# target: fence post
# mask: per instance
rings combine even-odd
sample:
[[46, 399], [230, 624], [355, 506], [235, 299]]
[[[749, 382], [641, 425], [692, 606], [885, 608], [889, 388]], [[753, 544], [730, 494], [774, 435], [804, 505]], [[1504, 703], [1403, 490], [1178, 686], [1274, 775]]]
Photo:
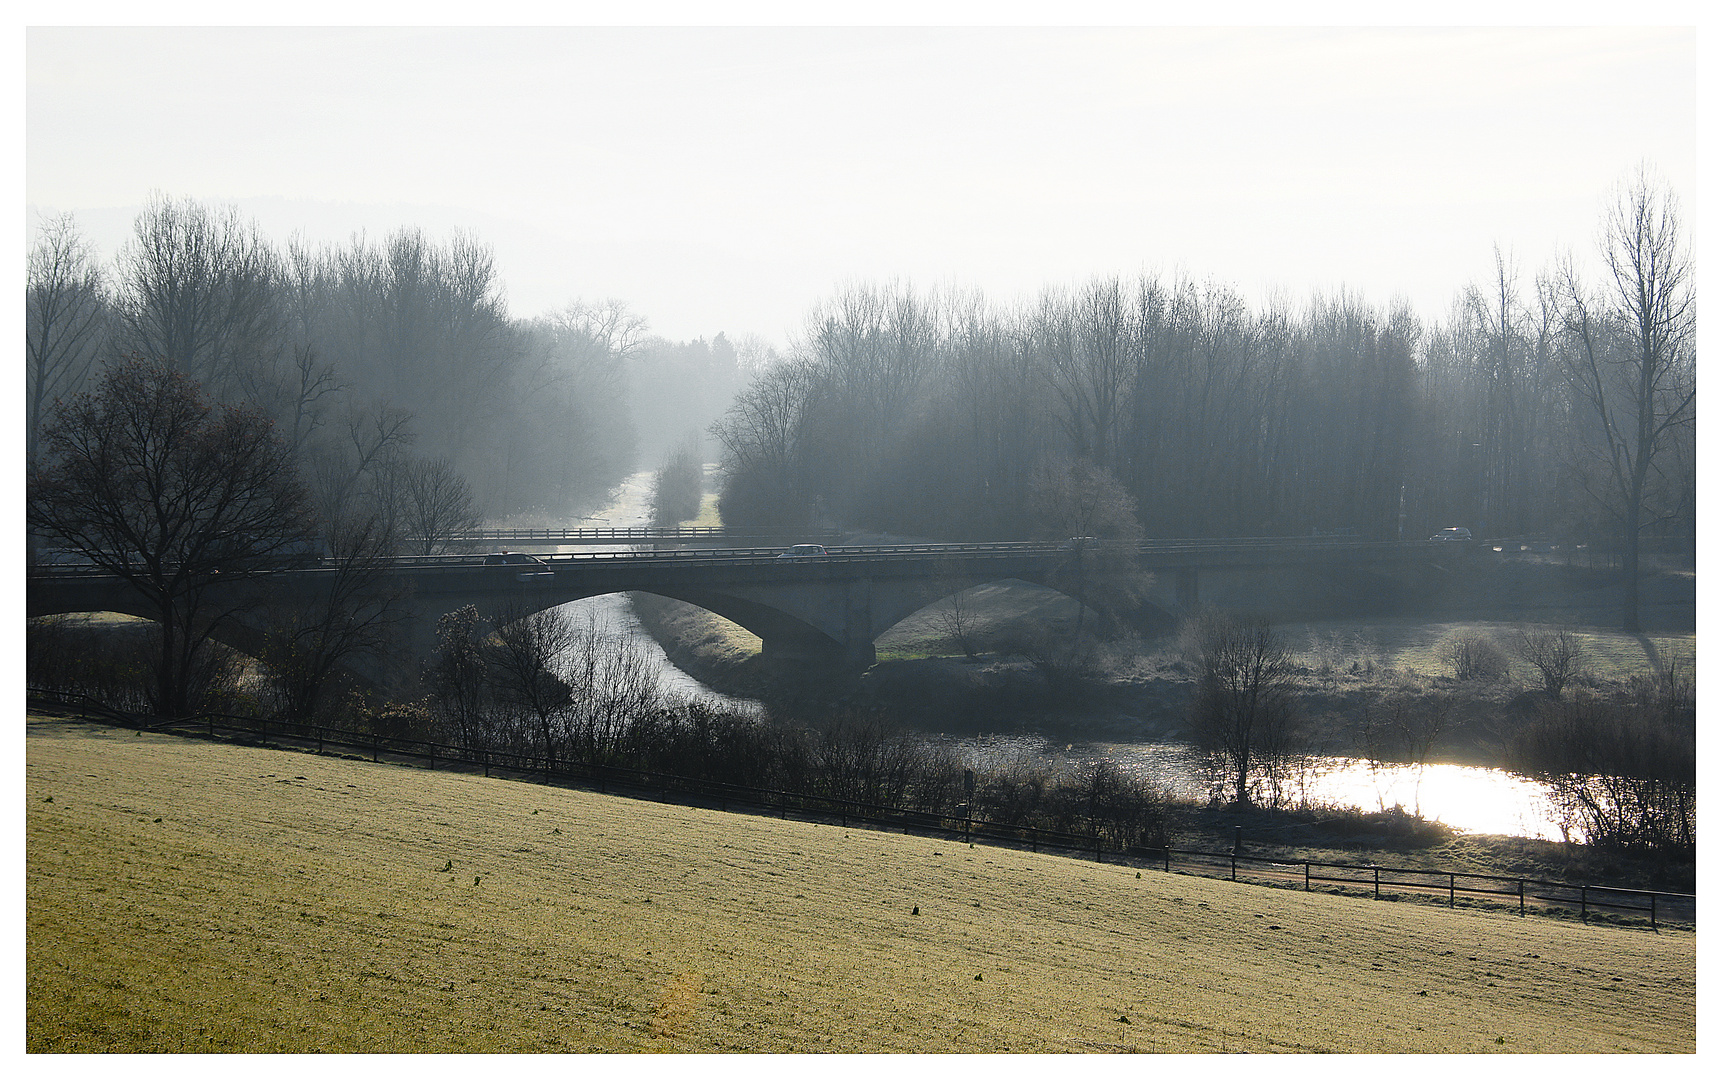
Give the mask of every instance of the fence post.
[[1305, 884], [1306, 892], [1311, 891], [1311, 867], [1307, 860], [1304, 865], [1305, 875]]
[[1236, 852], [1234, 851], [1229, 855], [1231, 875], [1231, 880], [1235, 882], [1237, 879], [1237, 865]]
[[1581, 884], [1581, 921], [1588, 921], [1588, 886]]
[[373, 730], [373, 762], [376, 763], [379, 759], [379, 739], [376, 733]]
[[1165, 872], [1170, 873], [1170, 855], [1171, 851], [1169, 844], [1163, 848], [1163, 868]]
[[1455, 875], [1449, 872], [1449, 904], [1450, 908], [1455, 906]]
[[1379, 866], [1372, 866], [1374, 882], [1374, 898], [1379, 899], [1380, 895], [1380, 870]]
[[488, 747], [480, 750], [481, 756], [481, 760], [485, 777], [489, 778], [490, 774], [489, 772]]
[[1524, 879], [1518, 879], [1519, 913], [1522, 917], [1525, 913], [1525, 895], [1524, 888], [1525, 884]]
[[1656, 905], [1657, 894], [1654, 891], [1649, 894], [1650, 900], [1650, 921], [1653, 932], [1658, 932], [1657, 928]]

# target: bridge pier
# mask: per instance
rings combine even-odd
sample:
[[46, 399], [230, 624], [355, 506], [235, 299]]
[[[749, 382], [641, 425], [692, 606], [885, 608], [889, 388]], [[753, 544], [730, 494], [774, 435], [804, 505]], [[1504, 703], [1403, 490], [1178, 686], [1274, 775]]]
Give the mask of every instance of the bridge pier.
[[761, 655], [769, 663], [801, 668], [850, 671], [862, 671], [876, 663], [875, 648], [871, 640], [837, 642], [825, 637], [797, 636], [785, 636], [761, 637]]

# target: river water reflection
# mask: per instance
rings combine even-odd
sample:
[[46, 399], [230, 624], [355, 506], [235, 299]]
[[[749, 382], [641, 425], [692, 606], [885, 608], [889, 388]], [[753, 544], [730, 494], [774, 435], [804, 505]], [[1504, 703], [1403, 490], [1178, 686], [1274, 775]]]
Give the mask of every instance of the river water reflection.
[[[1373, 766], [1363, 759], [1334, 756], [1311, 757], [1300, 775], [1293, 778], [1288, 800], [1319, 806], [1352, 807], [1370, 811], [1399, 807], [1466, 832], [1508, 835], [1555, 841], [1563, 839], [1558, 817], [1544, 784], [1502, 770], [1450, 764]], [[1187, 744], [1167, 742], [1143, 743], [1094, 742], [1057, 744], [1035, 735], [984, 735], [974, 738], [939, 740], [955, 747], [971, 768], [996, 769], [1019, 763], [1040, 763], [1077, 770], [1105, 759], [1179, 798], [1205, 802], [1211, 791], [1199, 754]]]
[[[1361, 759], [1342, 757], [1312, 758], [1293, 786], [1292, 801], [1297, 803], [1299, 789], [1309, 804], [1380, 810], [1398, 806], [1466, 832], [1509, 835], [1557, 841], [1563, 837], [1545, 785], [1501, 770], [1457, 765], [1373, 767]], [[1104, 742], [1055, 744], [1040, 736], [1013, 734], [960, 739], [927, 736], [957, 748], [970, 767], [989, 769], [1021, 762], [1078, 768], [1104, 758], [1183, 799], [1206, 800], [1210, 790], [1197, 753], [1185, 744]], [[602, 632], [624, 636], [658, 673], [660, 689], [674, 696], [703, 700], [756, 714], [762, 708], [758, 702], [722, 694], [679, 670], [639, 622], [625, 596], [614, 594], [585, 599], [563, 606], [582, 627], [589, 622]], [[623, 484], [606, 514], [581, 523], [622, 526], [648, 523], [649, 474], [642, 472]]]

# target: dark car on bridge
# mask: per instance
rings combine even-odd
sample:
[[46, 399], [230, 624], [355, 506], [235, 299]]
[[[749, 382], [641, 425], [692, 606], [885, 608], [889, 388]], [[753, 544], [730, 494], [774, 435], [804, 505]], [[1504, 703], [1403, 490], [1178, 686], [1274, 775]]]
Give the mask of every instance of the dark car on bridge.
[[502, 552], [485, 555], [485, 566], [511, 566], [517, 568], [516, 580], [525, 581], [533, 579], [554, 577], [554, 573], [543, 560], [527, 553], [511, 552]]
[[1432, 541], [1457, 541], [1464, 542], [1473, 540], [1470, 530], [1464, 527], [1451, 527], [1442, 529], [1428, 539]]
[[814, 544], [798, 544], [791, 547], [778, 555], [777, 558], [789, 558], [826, 556], [828, 552], [822, 545]]

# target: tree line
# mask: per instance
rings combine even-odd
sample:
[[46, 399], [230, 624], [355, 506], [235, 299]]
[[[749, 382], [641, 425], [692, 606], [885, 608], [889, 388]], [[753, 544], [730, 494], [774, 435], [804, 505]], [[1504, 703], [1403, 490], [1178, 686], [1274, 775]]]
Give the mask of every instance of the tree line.
[[[378, 513], [402, 535], [421, 535], [429, 508], [464, 493], [465, 522], [527, 514], [562, 519], [589, 511], [637, 462], [641, 428], [651, 432], [646, 448], [656, 456], [713, 420], [739, 381], [738, 353], [721, 334], [712, 342], [671, 342], [649, 335], [646, 321], [618, 301], [575, 302], [547, 316], [522, 320], [509, 315], [491, 251], [461, 233], [441, 244], [408, 227], [377, 241], [360, 235], [343, 244], [271, 243], [233, 209], [158, 195], [135, 220], [132, 234], [111, 263], [103, 264], [69, 215], [42, 223], [28, 256], [26, 290], [26, 457], [34, 467], [57, 400], [70, 400], [111, 364], [128, 359], [162, 363], [193, 381], [212, 401], [254, 408], [270, 421], [297, 463], [325, 520]], [[417, 521], [398, 520], [416, 502]]]
[[[1445, 320], [1426, 323], [1400, 304], [1380, 309], [1349, 293], [1316, 297], [1299, 310], [1279, 299], [1255, 310], [1229, 286], [1153, 276], [1099, 278], [1009, 309], [973, 293], [922, 291], [901, 283], [853, 285], [816, 308], [784, 360], [758, 373], [715, 428], [726, 468], [721, 508], [726, 523], [844, 525], [948, 539], [1016, 539], [1037, 516], [1034, 476], [1050, 462], [1078, 461], [1107, 474], [1134, 503], [1136, 523], [1150, 537], [1346, 534], [1373, 540], [1421, 539], [1446, 526], [1466, 524], [1476, 536], [1551, 536], [1603, 545], [1620, 556], [1634, 582], [1642, 535], [1693, 540], [1696, 520], [1695, 272], [1674, 199], [1643, 173], [1623, 186], [1604, 224], [1603, 281], [1586, 282], [1568, 258], [1525, 283], [1513, 260], [1497, 251], [1489, 285], [1466, 288]], [[1622, 615], [1635, 627], [1635, 595]]]

